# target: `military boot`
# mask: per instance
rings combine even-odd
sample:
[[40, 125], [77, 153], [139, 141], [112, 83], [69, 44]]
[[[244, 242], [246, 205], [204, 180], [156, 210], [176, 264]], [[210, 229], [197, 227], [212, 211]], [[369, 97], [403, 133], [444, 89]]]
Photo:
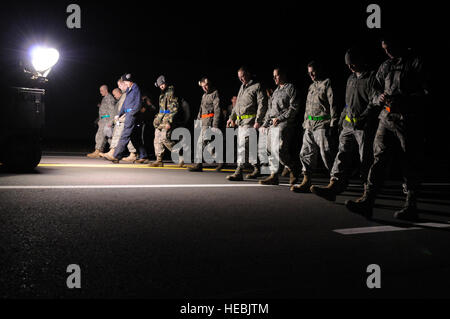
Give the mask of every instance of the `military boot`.
[[226, 177], [227, 180], [232, 181], [243, 181], [242, 167], [240, 166], [239, 165], [233, 174]]
[[330, 201], [335, 201], [336, 199], [336, 195], [340, 193], [341, 185], [342, 183], [337, 180], [333, 179], [331, 179], [328, 185], [324, 187], [315, 185], [311, 186], [310, 191], [316, 195]]
[[136, 158], [136, 153], [129, 153], [131, 154], [127, 157], [122, 159], [124, 161], [128, 162], [132, 162], [136, 161], [137, 157]]
[[253, 165], [253, 169], [252, 173], [246, 175], [246, 178], [249, 179], [258, 179], [256, 178], [260, 176], [260, 170], [258, 166], [257, 165]]
[[360, 215], [364, 217], [369, 219], [372, 217], [373, 213], [373, 208], [375, 200], [375, 195], [373, 191], [371, 191], [365, 184], [365, 188], [364, 193], [361, 197], [354, 201], [350, 200], [345, 201], [345, 206], [352, 212]]
[[177, 165], [178, 168], [184, 168], [185, 167], [184, 160], [180, 160], [178, 164]]
[[300, 169], [298, 168], [291, 168], [293, 169], [288, 169], [289, 173], [289, 178], [290, 176], [289, 182], [290, 186], [292, 186], [298, 183], [298, 177], [300, 173]]
[[100, 150], [96, 149], [94, 152], [87, 154], [87, 157], [92, 158], [100, 158]]
[[149, 160], [145, 158], [141, 158], [143, 159], [138, 159], [134, 162], [136, 163], [141, 164], [148, 164], [149, 162]]
[[291, 186], [290, 190], [297, 193], [309, 193], [310, 191], [311, 183], [311, 179], [309, 174], [304, 174], [302, 183], [299, 185], [295, 185]]
[[116, 164], [119, 163], [119, 159], [115, 158], [113, 155], [109, 155], [107, 152], [104, 157], [106, 159]]
[[164, 164], [161, 157], [157, 157], [156, 161], [149, 164], [149, 167], [163, 167], [164, 165]]
[[216, 167], [215, 171], [219, 172], [223, 169], [224, 165], [224, 163], [218, 163], [217, 167]]
[[281, 176], [283, 177], [287, 177], [290, 173], [290, 172], [289, 168], [285, 166], [282, 172]]
[[396, 219], [408, 220], [413, 221], [418, 219], [417, 206], [417, 200], [416, 195], [414, 191], [407, 191], [407, 196], [406, 201], [404, 206], [401, 210], [397, 211], [393, 214]]
[[198, 163], [198, 164], [192, 166], [188, 168], [189, 171], [194, 172], [202, 172], [203, 170], [203, 168], [202, 163]]
[[104, 153], [100, 152], [99, 155], [101, 157], [105, 158], [105, 155], [108, 154], [111, 156], [115, 155], [114, 154], [115, 149], [113, 148], [112, 148], [108, 151], [110, 152]]
[[259, 184], [266, 185], [278, 185], [279, 183], [278, 174], [274, 173], [275, 174], [272, 174], [268, 177], [266, 179], [262, 180], [259, 181]]

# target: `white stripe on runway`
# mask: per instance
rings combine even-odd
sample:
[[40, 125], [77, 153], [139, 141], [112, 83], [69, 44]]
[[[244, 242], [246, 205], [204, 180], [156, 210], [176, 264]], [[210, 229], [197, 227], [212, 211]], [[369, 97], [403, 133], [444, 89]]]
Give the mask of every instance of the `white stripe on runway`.
[[423, 226], [421, 227], [407, 227], [385, 226], [381, 226], [363, 227], [357, 228], [337, 229], [333, 231], [344, 235], [365, 234], [370, 233], [389, 232], [398, 231], [415, 230], [429, 228], [450, 228], [450, 223], [441, 223], [429, 222], [427, 223], [412, 223], [411, 226]]
[[119, 188], [207, 188], [234, 187], [266, 187], [272, 185], [250, 184], [175, 184], [171, 185], [163, 184], [157, 184], [153, 185], [46, 185], [24, 186], [19, 185], [15, 186], [0, 186], [0, 190], [3, 189], [93, 189], [106, 188], [110, 189]]

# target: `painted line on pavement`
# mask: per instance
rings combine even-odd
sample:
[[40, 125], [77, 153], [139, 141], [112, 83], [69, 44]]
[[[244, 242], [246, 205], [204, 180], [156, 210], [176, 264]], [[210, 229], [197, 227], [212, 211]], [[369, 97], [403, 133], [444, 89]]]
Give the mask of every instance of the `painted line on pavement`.
[[[335, 232], [345, 235], [365, 234], [374, 233], [388, 232], [399, 231], [416, 230], [428, 228], [450, 228], [450, 223], [444, 223], [429, 222], [425, 223], [412, 223], [410, 227], [385, 226], [376, 226], [366, 227], [352, 228], [340, 229], [332, 230]], [[415, 227], [420, 226], [422, 227]]]
[[[57, 164], [44, 163], [37, 165], [40, 167], [72, 167], [77, 168], [81, 167], [88, 168], [128, 168], [161, 169], [165, 169], [186, 170], [187, 167], [180, 168], [175, 165], [166, 165], [163, 167], [149, 167], [148, 165], [136, 164], [67, 164], [61, 163]], [[215, 171], [215, 168], [203, 168], [204, 171]], [[234, 169], [223, 169], [220, 171], [230, 172], [234, 172]]]
[[163, 184], [157, 184], [153, 185], [36, 185], [32, 186], [28, 185], [17, 185], [0, 186], [0, 190], [19, 189], [98, 189], [103, 188], [107, 189], [124, 188], [207, 188], [236, 187], [266, 187], [271, 185], [251, 184], [175, 184], [171, 185]]

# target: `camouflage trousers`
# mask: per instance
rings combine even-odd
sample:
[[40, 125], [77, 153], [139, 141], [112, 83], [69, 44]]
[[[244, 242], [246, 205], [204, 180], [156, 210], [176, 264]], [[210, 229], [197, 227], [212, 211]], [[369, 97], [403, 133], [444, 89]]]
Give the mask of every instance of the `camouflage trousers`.
[[306, 129], [303, 136], [303, 142], [302, 147], [300, 153], [300, 160], [302, 164], [303, 168], [302, 169], [304, 174], [312, 174], [314, 168], [316, 168], [317, 163], [317, 159], [320, 153], [323, 162], [326, 168], [330, 171], [333, 165], [335, 154], [333, 150], [331, 139], [327, 134], [327, 129], [323, 128], [314, 130]]
[[[396, 123], [392, 121], [380, 121], [375, 137], [373, 146], [374, 154], [374, 161], [368, 174], [367, 185], [371, 191], [377, 192], [382, 185], [386, 177], [388, 165], [394, 153], [400, 161], [404, 182], [403, 186], [405, 191], [417, 191], [418, 189], [421, 177], [421, 171], [424, 153], [424, 143], [423, 134], [420, 128], [424, 125], [417, 120], [411, 117], [408, 121], [402, 120]], [[395, 152], [397, 148], [400, 152]]]
[[237, 132], [238, 132], [237, 145], [237, 162], [238, 166], [242, 166], [246, 163], [250, 163], [253, 167], [254, 166], [258, 165], [258, 156], [263, 159], [264, 155], [265, 149], [261, 147], [258, 137], [258, 131], [251, 127], [243, 126], [239, 126]]
[[[122, 134], [122, 132], [124, 128], [124, 124], [123, 122], [119, 122], [119, 124], [114, 126], [114, 128], [112, 140], [110, 146], [111, 150], [113, 148], [116, 148]], [[136, 150], [131, 141], [127, 144], [128, 151], [131, 153], [136, 153]]]
[[111, 138], [106, 136], [105, 133], [105, 129], [110, 121], [107, 119], [100, 119], [98, 123], [98, 129], [95, 138], [96, 144], [95, 149], [99, 150], [103, 153], [105, 146], [107, 142], [111, 145]]
[[331, 179], [340, 180], [346, 183], [351, 173], [352, 167], [352, 160], [354, 156], [354, 152], [357, 148], [359, 154], [360, 166], [360, 176], [364, 182], [367, 178], [370, 167], [373, 161], [373, 130], [356, 130], [352, 128], [344, 127], [339, 137], [339, 143], [338, 150], [331, 173]]
[[175, 142], [170, 139], [171, 131], [172, 130], [160, 129], [155, 129], [154, 146], [156, 158], [162, 158], [164, 154], [166, 147], [170, 152], [174, 148]]
[[[294, 134], [294, 130], [292, 126], [279, 124], [277, 127], [271, 126], [266, 130], [265, 135], [266, 133], [267, 152], [269, 156], [269, 164], [271, 173], [274, 174], [278, 172], [280, 163], [286, 167], [291, 171], [296, 172], [298, 168], [298, 165], [295, 161], [291, 154], [290, 149], [290, 143], [292, 134]], [[279, 128], [278, 159], [276, 156], [276, 151], [272, 153], [272, 147], [273, 139], [275, 136], [273, 133], [275, 128]]]
[[[205, 149], [208, 153], [208, 156], [216, 162], [219, 163], [219, 162], [223, 162], [223, 158], [216, 158], [216, 151], [212, 145], [210, 139], [207, 135], [207, 130], [211, 130], [212, 126], [202, 126], [200, 135], [197, 142], [197, 148], [194, 160], [196, 164], [197, 163], [203, 163], [201, 162], [205, 159], [204, 157], [204, 153]], [[222, 152], [223, 154], [223, 149]]]

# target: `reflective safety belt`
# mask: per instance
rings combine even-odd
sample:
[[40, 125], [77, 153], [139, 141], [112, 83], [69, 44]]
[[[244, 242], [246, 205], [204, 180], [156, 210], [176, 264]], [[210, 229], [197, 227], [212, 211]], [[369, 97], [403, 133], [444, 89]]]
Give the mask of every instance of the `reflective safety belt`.
[[170, 110], [160, 110], [159, 113], [169, 114], [170, 112]]
[[356, 118], [349, 118], [346, 114], [345, 120], [350, 123], [355, 123], [360, 119]]
[[310, 120], [317, 121], [323, 120], [330, 119], [330, 115], [326, 115], [322, 116], [308, 116], [309, 121]]
[[256, 117], [256, 114], [251, 114], [247, 115], [237, 116], [238, 121], [239, 120], [243, 119], [247, 119]]
[[203, 114], [202, 113], [201, 118], [207, 118], [214, 117], [214, 113], [209, 113], [207, 114]]
[[111, 116], [109, 115], [105, 115], [101, 116], [101, 119], [108, 118]]

